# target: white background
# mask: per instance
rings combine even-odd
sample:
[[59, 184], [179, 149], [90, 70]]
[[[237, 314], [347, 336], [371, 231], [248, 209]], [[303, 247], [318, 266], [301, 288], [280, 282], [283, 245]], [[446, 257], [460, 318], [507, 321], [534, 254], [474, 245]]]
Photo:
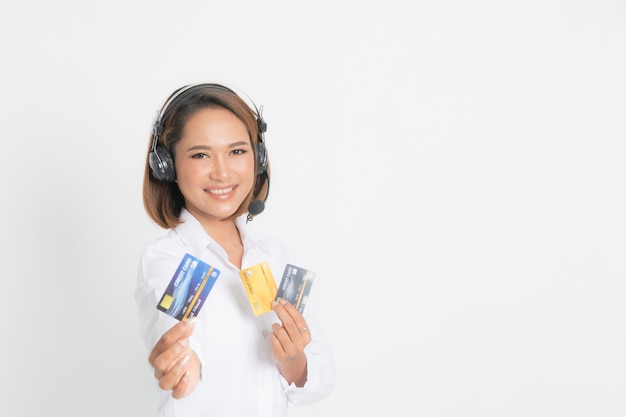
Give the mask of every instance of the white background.
[[0, 415], [9, 417], [67, 415], [151, 417], [156, 407], [155, 385], [138, 332], [133, 294], [139, 255], [144, 243], [165, 233], [150, 222], [141, 204], [141, 184], [150, 126], [159, 106], [174, 89], [191, 82], [222, 81], [246, 91], [263, 110], [269, 125], [267, 140], [273, 169], [272, 190], [266, 209], [253, 225], [291, 240], [319, 276], [313, 291], [339, 368], [339, 382], [331, 396], [314, 405], [290, 409], [290, 416], [617, 416], [625, 416], [626, 364], [626, 220], [626, 5], [619, 0], [539, 1], [210, 1], [0, 1], [1, 234]]

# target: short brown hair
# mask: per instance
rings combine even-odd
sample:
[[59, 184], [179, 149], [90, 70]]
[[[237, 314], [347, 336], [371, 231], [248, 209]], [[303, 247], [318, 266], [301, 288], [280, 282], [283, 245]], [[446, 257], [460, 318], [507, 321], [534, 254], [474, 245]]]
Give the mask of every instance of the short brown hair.
[[[155, 128], [151, 134], [143, 181], [143, 204], [149, 216], [161, 227], [168, 229], [174, 228], [181, 222], [179, 218], [181, 211], [184, 207], [184, 199], [176, 182], [161, 181], [154, 176], [149, 161], [149, 155], [154, 149], [153, 143], [157, 126], [160, 131], [156, 144], [168, 152], [172, 157], [173, 164], [175, 146], [181, 139], [185, 125], [189, 118], [201, 109], [219, 107], [230, 111], [246, 125], [255, 157], [255, 166], [260, 162], [257, 153], [257, 144], [263, 141], [263, 134], [259, 124], [264, 123], [259, 112], [256, 108], [252, 109], [234, 90], [220, 84], [200, 84], [180, 88], [170, 95], [155, 122]], [[238, 217], [248, 211], [248, 207], [251, 201], [256, 199], [266, 201], [269, 191], [269, 180], [270, 174], [269, 161], [266, 161], [267, 167], [261, 174], [257, 174], [253, 188], [232, 217]]]

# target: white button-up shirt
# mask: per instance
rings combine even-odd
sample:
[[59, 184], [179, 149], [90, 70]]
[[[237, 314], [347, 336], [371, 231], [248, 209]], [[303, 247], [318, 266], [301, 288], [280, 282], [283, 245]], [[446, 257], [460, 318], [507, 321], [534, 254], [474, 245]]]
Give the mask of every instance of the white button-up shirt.
[[[150, 351], [163, 333], [176, 324], [177, 320], [158, 310], [156, 306], [184, 255], [188, 253], [218, 269], [220, 273], [199, 314], [190, 343], [202, 363], [203, 377], [191, 394], [180, 400], [172, 399], [170, 391], [161, 391], [157, 416], [210, 417], [279, 417], [286, 416], [288, 403], [309, 404], [326, 396], [333, 389], [335, 382], [335, 371], [330, 351], [324, 339], [313, 312], [314, 297], [310, 297], [303, 313], [313, 341], [305, 348], [308, 364], [306, 385], [300, 388], [286, 383], [271, 358], [271, 345], [268, 337], [272, 322], [279, 322], [273, 311], [259, 316], [254, 315], [239, 275], [239, 269], [229, 262], [226, 253], [204, 230], [198, 221], [184, 208], [180, 217], [183, 222], [164, 237], [146, 245], [141, 258], [135, 295], [142, 338]], [[275, 279], [279, 281], [287, 263], [307, 267], [299, 264], [299, 258], [291, 249], [276, 239], [260, 236], [252, 232], [243, 215], [237, 221], [244, 248], [242, 269], [267, 261]]]

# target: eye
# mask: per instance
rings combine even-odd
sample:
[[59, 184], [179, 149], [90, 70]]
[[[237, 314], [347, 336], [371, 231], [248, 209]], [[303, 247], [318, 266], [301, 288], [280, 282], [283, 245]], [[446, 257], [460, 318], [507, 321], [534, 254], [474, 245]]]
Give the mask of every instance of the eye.
[[208, 158], [208, 155], [204, 153], [200, 152], [201, 153], [198, 153], [191, 155], [191, 158], [196, 159], [203, 159]]
[[242, 155], [248, 152], [247, 150], [243, 149], [234, 149], [232, 152], [232, 154], [237, 155]]

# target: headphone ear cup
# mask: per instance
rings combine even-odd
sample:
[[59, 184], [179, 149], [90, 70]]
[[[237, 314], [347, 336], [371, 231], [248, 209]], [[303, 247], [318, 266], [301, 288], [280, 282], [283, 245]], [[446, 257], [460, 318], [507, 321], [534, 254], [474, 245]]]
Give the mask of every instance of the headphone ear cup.
[[257, 144], [257, 150], [256, 154], [257, 158], [257, 175], [265, 173], [267, 169], [268, 161], [267, 148], [263, 142], [259, 141]]
[[175, 170], [172, 156], [167, 150], [161, 146], [157, 146], [156, 150], [149, 153], [149, 163], [154, 177], [158, 180], [166, 182], [173, 182], [175, 179]]

